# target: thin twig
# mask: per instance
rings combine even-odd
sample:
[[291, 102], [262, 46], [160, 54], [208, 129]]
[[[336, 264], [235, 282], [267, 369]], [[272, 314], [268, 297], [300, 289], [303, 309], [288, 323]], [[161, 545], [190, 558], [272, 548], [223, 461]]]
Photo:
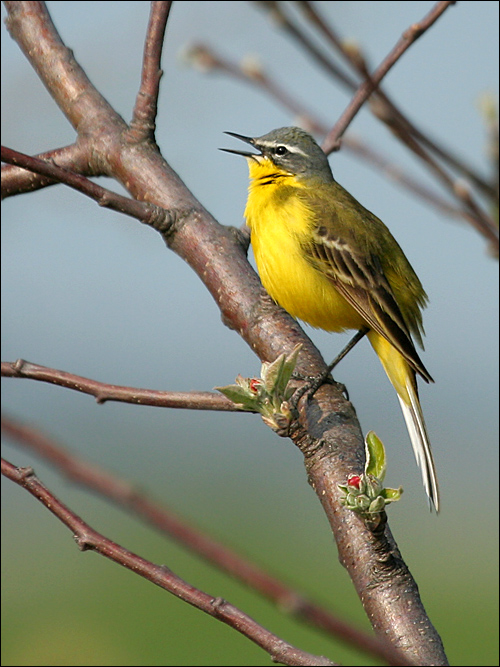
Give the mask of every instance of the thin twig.
[[357, 86], [356, 80], [325, 55], [325, 53], [315, 45], [301, 29], [295, 25], [283, 11], [279, 3], [275, 1], [265, 1], [255, 0], [253, 4], [268, 12], [274, 22], [282, 29], [289, 34], [300, 43], [303, 48], [312, 55], [314, 59], [318, 62], [329, 72], [348, 88], [353, 91]]
[[96, 201], [99, 205], [135, 218], [146, 224], [150, 225], [157, 229], [164, 228], [167, 221], [167, 212], [159, 207], [152, 204], [135, 200], [118, 194], [97, 184], [85, 177], [72, 171], [58, 166], [52, 162], [27, 155], [6, 147], [1, 146], [1, 160], [9, 164], [21, 167], [44, 176], [55, 182], [60, 182], [80, 192]]
[[[61, 169], [69, 169], [73, 172], [85, 176], [100, 176], [104, 173], [90, 166], [90, 143], [82, 139], [74, 144], [44, 152], [34, 157], [44, 162], [58, 165]], [[7, 163], [1, 167], [1, 194], [2, 200], [9, 197], [30, 192], [59, 183], [59, 179], [50, 178]]]
[[234, 403], [221, 394], [210, 392], [175, 392], [161, 391], [114, 385], [100, 382], [55, 369], [35, 364], [20, 359], [15, 362], [1, 362], [1, 375], [5, 377], [30, 379], [49, 383], [94, 396], [99, 405], [109, 401], [123, 402], [140, 405], [170, 408], [242, 412]]
[[161, 69], [161, 58], [166, 27], [172, 3], [171, 1], [159, 2], [151, 2], [150, 17], [145, 40], [141, 83], [129, 129], [125, 134], [125, 139], [132, 143], [137, 143], [149, 139], [154, 140], [160, 81], [163, 73]]
[[[449, 175], [445, 170], [423, 147], [411, 134], [405, 133], [403, 140], [407, 147], [424, 162], [446, 189], [460, 201], [464, 207], [464, 218], [468, 220], [470, 224], [488, 240], [494, 254], [498, 255], [499, 236], [498, 227], [492, 217], [486, 214], [476, 202], [467, 186], [462, 182], [456, 180]], [[399, 128], [397, 132], [399, 136]]]
[[420, 22], [412, 24], [403, 34], [397, 43], [368, 80], [361, 83], [346, 109], [337, 121], [332, 129], [324, 140], [324, 147], [329, 147], [337, 145], [340, 139], [351, 122], [371, 94], [386, 75], [402, 56], [410, 46], [430, 28], [446, 9], [455, 4], [455, 0], [444, 0], [435, 4], [433, 8]]
[[[303, 343], [298, 372], [319, 373], [325, 366], [317, 350], [292, 319], [263, 295], [261, 286], [233, 232], [218, 224], [201, 205], [155, 147], [148, 142], [132, 147], [122, 140], [125, 123], [93, 86], [57, 33], [44, 4], [20, 1], [6, 3], [9, 29], [57, 103], [78, 131], [92, 138], [95, 160], [106, 165], [108, 175], [122, 182], [135, 199], [150, 201], [169, 211], [173, 208], [192, 211], [169, 240], [169, 246], [195, 270], [220, 308], [223, 317], [242, 337], [262, 360], [272, 361], [281, 352], [287, 353], [299, 342]], [[361, 430], [352, 407], [334, 386], [321, 387], [310, 404], [301, 403], [298, 425], [290, 435], [304, 454], [308, 477], [324, 508], [338, 542], [341, 561], [348, 570], [373, 627], [399, 651], [420, 664], [447, 664], [440, 637], [430, 623], [420, 599], [417, 586], [404, 563], [387, 526], [383, 535], [374, 536], [359, 520], [340, 505], [340, 486], [353, 471], [361, 469], [364, 446]], [[332, 413], [342, 414], [342, 419], [328, 419]]]
[[[425, 31], [429, 29], [449, 6], [456, 3], [452, 0], [446, 0], [437, 3], [431, 11], [418, 23], [412, 24], [403, 34], [395, 46], [382, 62], [374, 73], [370, 75], [359, 56], [358, 63], [364, 76], [364, 81], [360, 84], [347, 107], [324, 140], [322, 146], [327, 154], [340, 148], [340, 138], [368, 98], [374, 93], [381, 97], [381, 104], [372, 106], [378, 110], [377, 116], [386, 123], [403, 142], [421, 159], [426, 163], [453, 196], [460, 200], [464, 208], [463, 217], [489, 241], [492, 254], [498, 255], [499, 241], [498, 228], [494, 220], [482, 210], [469, 192], [448, 175], [438, 162], [431, 156], [415, 138], [424, 136], [411, 124], [379, 88], [379, 83], [404, 53]], [[301, 31], [297, 30], [282, 11], [277, 2], [256, 4], [263, 5], [270, 4], [281, 25], [294, 35], [322, 64], [327, 66], [331, 72], [345, 84], [351, 85], [345, 76], [339, 76], [338, 67], [331, 67], [328, 60], [323, 56], [318, 59], [317, 50]], [[345, 56], [347, 51], [343, 46], [341, 50]]]
[[[383, 104], [372, 105], [371, 111], [381, 120], [390, 126], [396, 125], [400, 132], [404, 129], [415, 138], [427, 147], [451, 167], [474, 183], [479, 190], [489, 197], [496, 197], [495, 189], [478, 172], [447, 148], [439, 145], [436, 140], [432, 139], [421, 131], [400, 109], [392, 99], [379, 86], [376, 92], [379, 99]], [[334, 47], [363, 77], [367, 77], [368, 70], [365, 59], [362, 55], [358, 47], [345, 43], [312, 3], [307, 0], [302, 0], [297, 3], [308, 19]]]
[[32, 468], [19, 468], [2, 458], [1, 466], [2, 474], [26, 490], [39, 501], [67, 527], [72, 531], [77, 545], [82, 551], [91, 550], [107, 558], [141, 576], [186, 602], [225, 623], [242, 634], [269, 653], [273, 660], [288, 665], [333, 665], [337, 664], [321, 656], [314, 656], [291, 645], [267, 630], [237, 608], [220, 597], [211, 596], [189, 584], [176, 575], [166, 565], [157, 565], [135, 554], [97, 532], [65, 505], [36, 477]]

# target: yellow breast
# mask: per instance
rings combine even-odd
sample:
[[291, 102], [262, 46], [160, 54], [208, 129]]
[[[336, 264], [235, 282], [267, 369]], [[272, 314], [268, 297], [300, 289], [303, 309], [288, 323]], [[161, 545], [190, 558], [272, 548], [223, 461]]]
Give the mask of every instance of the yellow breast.
[[302, 250], [303, 244], [307, 241], [314, 222], [311, 211], [307, 206], [304, 188], [293, 176], [276, 172], [270, 173], [269, 167], [252, 161], [250, 168], [251, 181], [245, 215], [247, 223], [251, 230], [251, 240], [258, 271], [263, 285], [274, 300], [294, 317], [302, 320], [313, 326], [330, 331], [342, 331], [346, 329], [357, 329], [363, 326], [363, 320], [336, 290], [330, 280], [308, 262]]

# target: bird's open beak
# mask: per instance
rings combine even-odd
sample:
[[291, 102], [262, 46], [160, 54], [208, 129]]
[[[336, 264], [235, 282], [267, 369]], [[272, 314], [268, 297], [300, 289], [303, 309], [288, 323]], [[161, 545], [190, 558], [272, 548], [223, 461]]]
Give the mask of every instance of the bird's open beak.
[[[220, 150], [231, 153], [244, 156], [244, 157], [256, 159], [260, 155], [258, 154], [251, 153], [244, 151], [229, 149], [222, 148], [218, 150]], [[253, 138], [231, 132], [225, 132], [225, 134], [232, 136], [254, 146], [256, 141]]]

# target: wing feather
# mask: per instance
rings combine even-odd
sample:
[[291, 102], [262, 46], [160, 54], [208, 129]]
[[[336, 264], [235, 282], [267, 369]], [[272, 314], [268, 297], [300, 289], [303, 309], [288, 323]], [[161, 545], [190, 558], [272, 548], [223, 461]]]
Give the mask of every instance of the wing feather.
[[428, 382], [433, 381], [419, 357], [412, 340], [409, 328], [389, 282], [384, 272], [377, 254], [362, 251], [355, 249], [348, 239], [344, 238], [321, 224], [313, 229], [313, 238], [303, 249], [310, 263], [331, 281], [335, 287], [374, 330], [388, 340], [405, 358], [413, 369], [417, 372]]

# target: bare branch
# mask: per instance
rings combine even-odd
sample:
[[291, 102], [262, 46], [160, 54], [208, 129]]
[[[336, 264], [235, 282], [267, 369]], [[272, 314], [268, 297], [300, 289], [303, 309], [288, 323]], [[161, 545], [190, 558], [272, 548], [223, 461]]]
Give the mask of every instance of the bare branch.
[[172, 2], [165, 2], [153, 1], [151, 4], [150, 17], [145, 41], [141, 84], [129, 129], [127, 133], [127, 139], [132, 143], [139, 143], [146, 140], [154, 140], [160, 80], [163, 73], [161, 69], [161, 58], [165, 31]]
[[343, 621], [330, 611], [307, 598], [243, 557], [192, 526], [165, 507], [149, 499], [129, 483], [112, 475], [80, 458], [60, 445], [37, 429], [31, 428], [15, 420], [2, 416], [2, 429], [6, 435], [18, 441], [21, 445], [51, 464], [69, 479], [132, 511], [158, 529], [213, 564], [273, 601], [279, 609], [354, 646], [386, 661], [391, 665], [412, 665], [411, 661], [407, 661], [388, 644], [366, 634]]
[[[167, 210], [186, 211], [180, 224], [164, 236], [169, 246], [195, 270], [218, 304], [225, 322], [229, 323], [263, 360], [272, 361], [281, 353], [290, 353], [299, 341], [303, 345], [296, 371], [305, 375], [316, 375], [325, 370], [325, 365], [317, 350], [298, 325], [264, 293], [239, 241], [232, 230], [220, 226], [201, 205], [150, 142], [132, 145], [122, 139], [127, 126], [95, 89], [60, 39], [42, 4], [37, 2], [7, 2], [9, 28], [57, 102], [77, 130], [93, 140], [93, 160], [106, 173], [122, 182], [135, 199], [150, 202]], [[341, 505], [339, 483], [345, 483], [349, 475], [363, 469], [364, 445], [361, 430], [353, 409], [338, 387], [329, 385], [319, 389], [313, 399], [300, 403], [300, 418], [293, 431], [293, 440], [303, 453], [309, 478], [325, 507], [338, 543], [341, 560], [348, 569], [375, 629], [401, 653], [419, 664], [447, 664], [443, 648], [423, 609], [416, 585], [401, 559], [388, 529], [376, 536], [368, 531], [360, 520]], [[360, 558], [353, 562], [351, 554], [359, 552]], [[386, 618], [380, 618], [385, 607]]]
[[354, 90], [357, 86], [355, 79], [338, 66], [336, 63], [326, 57], [322, 50], [318, 49], [305, 33], [296, 26], [284, 12], [279, 2], [275, 1], [263, 1], [257, 0], [253, 3], [269, 13], [273, 21], [301, 44], [304, 49], [312, 55], [314, 59], [339, 81], [351, 90]]
[[221, 394], [210, 392], [174, 392], [160, 391], [113, 385], [100, 382], [62, 371], [34, 364], [21, 359], [14, 362], [1, 362], [1, 373], [3, 377], [23, 378], [46, 382], [94, 396], [100, 405], [108, 401], [124, 402], [134, 404], [169, 408], [224, 411], [241, 412], [231, 401]]
[[498, 255], [499, 240], [498, 227], [493, 219], [482, 210], [473, 197], [468, 188], [464, 186], [462, 182], [458, 181], [450, 176], [445, 170], [423, 147], [412, 135], [404, 129], [399, 124], [395, 132], [413, 153], [421, 159], [434, 174], [447, 190], [457, 198], [462, 204], [464, 208], [464, 218], [489, 241], [493, 254]]
[[[72, 51], [65, 46], [60, 37], [43, 2], [9, 1], [3, 2], [9, 14], [5, 22], [12, 37], [18, 44], [53, 98], [80, 136], [91, 137], [98, 135], [102, 138], [105, 130], [109, 141], [126, 128], [124, 121], [94, 87], [74, 57]], [[101, 163], [100, 167], [104, 170], [105, 164]]]
[[347, 108], [337, 121], [327, 136], [323, 145], [327, 153], [332, 147], [336, 146], [347, 128], [368, 98], [385, 76], [401, 57], [404, 53], [425, 31], [429, 29], [448, 7], [456, 2], [452, 0], [445, 0], [436, 3], [434, 7], [420, 22], [412, 24], [403, 34], [399, 41], [374, 72], [369, 79], [365, 80], [358, 88]]
[[[434, 7], [422, 21], [414, 24], [407, 29], [398, 42], [371, 76], [367, 69], [362, 67], [366, 79], [358, 88], [348, 106], [324, 140], [322, 147], [327, 153], [338, 148], [341, 137], [355, 116], [369, 97], [377, 88], [383, 78], [407, 50], [425, 31], [429, 29], [449, 6], [456, 3], [451, 0], [447, 0], [436, 3]], [[460, 199], [469, 215], [470, 223], [487, 238], [497, 255], [499, 241], [498, 228], [493, 219], [484, 212], [474, 200], [470, 192], [465, 193], [434, 159], [428, 154], [412, 135], [406, 121], [391, 125], [395, 132], [413, 152], [423, 160], [450, 192], [454, 194]], [[387, 98], [383, 106], [387, 109]]]
[[[398, 107], [392, 99], [379, 86], [377, 90], [378, 104], [372, 104], [371, 111], [380, 119], [391, 127], [395, 126], [401, 133], [403, 129], [427, 147], [452, 168], [463, 175], [476, 185], [479, 190], [489, 197], [498, 198], [494, 188], [471, 167], [447, 148], [439, 145], [436, 140], [431, 138], [418, 129]], [[340, 53], [347, 59], [364, 78], [369, 78], [366, 60], [362, 55], [360, 49], [351, 44], [347, 45], [319, 13], [316, 7], [309, 0], [301, 0], [298, 4], [308, 19], [326, 38], [334, 47]]]
[[[364, 81], [356, 90], [348, 106], [324, 140], [322, 146], [327, 154], [339, 149], [341, 137], [363, 105], [372, 94], [376, 94], [379, 103], [372, 102], [371, 107], [375, 115], [388, 125], [397, 137], [421, 159], [425, 162], [452, 195], [460, 201], [464, 209], [462, 217], [478, 230], [489, 242], [491, 254], [498, 256], [499, 248], [498, 228], [494, 220], [482, 210], [469, 191], [465, 192], [461, 185], [449, 176], [441, 166], [420, 144], [426, 145], [441, 157], [467, 175], [472, 174], [473, 180], [483, 192], [492, 191], [491, 187], [474, 172], [430, 140], [411, 123], [388, 97], [379, 88], [380, 81], [405, 52], [442, 14], [451, 5], [456, 3], [450, 0], [437, 3], [422, 21], [409, 27], [392, 50], [373, 74], [369, 73], [360, 53], [349, 52], [334, 33], [326, 28], [324, 23], [316, 18], [314, 22], [349, 61], [354, 64], [364, 77]], [[283, 11], [278, 2], [256, 2], [261, 6], [265, 6], [282, 26], [291, 34], [324, 66], [339, 80], [349, 87], [353, 87], [350, 79], [345, 75], [314, 47], [312, 43], [292, 22]], [[308, 3], [299, 3], [304, 7]], [[308, 12], [310, 17], [315, 14]]]
[[123, 196], [96, 184], [87, 178], [60, 167], [53, 163], [36, 157], [32, 157], [9, 148], [1, 146], [1, 160], [10, 164], [30, 170], [46, 177], [52, 182], [61, 182], [95, 200], [99, 205], [135, 218], [146, 224], [150, 225], [157, 229], [166, 230], [174, 217], [170, 217], [167, 221], [167, 212], [159, 207]]
[[[46, 177], [34, 172], [10, 164], [2, 166], [1, 173], [1, 194], [2, 200], [11, 196], [34, 191], [60, 182], [60, 180]], [[89, 154], [90, 144], [83, 140], [71, 145], [42, 153], [36, 156], [39, 160], [57, 165], [63, 169], [70, 169], [74, 173], [89, 176], [103, 175], [89, 166], [90, 159]]]
[[[267, 93], [285, 108], [298, 117], [301, 125], [310, 132], [322, 136], [326, 136], [328, 129], [327, 125], [295, 99], [255, 61], [246, 61], [239, 66], [223, 57], [212, 48], [203, 44], [195, 44], [188, 50], [187, 57], [192, 61], [193, 65], [198, 67], [203, 71], [216, 70], [256, 86]], [[391, 162], [384, 156], [367, 145], [366, 141], [356, 137], [351, 132], [342, 138], [342, 149], [352, 152], [371, 164], [381, 171], [390, 179], [398, 183], [429, 204], [434, 206], [447, 215], [463, 219], [470, 224], [472, 216], [468, 213], [450, 203], [403, 170], [401, 166]]]
[[37, 479], [32, 468], [19, 468], [2, 458], [1, 468], [3, 475], [26, 490], [39, 501], [65, 525], [71, 530], [78, 546], [82, 551], [91, 550], [111, 560], [148, 580], [186, 602], [235, 629], [269, 653], [273, 660], [288, 665], [333, 665], [337, 664], [321, 656], [315, 656], [292, 646], [267, 630], [237, 608], [221, 598], [212, 596], [192, 586], [176, 575], [165, 565], [157, 565], [137, 555], [105, 537], [96, 531], [66, 506], [46, 487]]

